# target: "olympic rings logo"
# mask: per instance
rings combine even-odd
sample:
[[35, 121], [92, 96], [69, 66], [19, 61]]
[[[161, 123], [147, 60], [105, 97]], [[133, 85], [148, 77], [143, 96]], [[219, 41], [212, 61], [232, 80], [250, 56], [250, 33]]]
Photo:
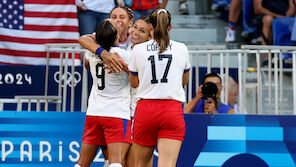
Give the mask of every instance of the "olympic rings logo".
[[81, 80], [81, 74], [78, 72], [74, 72], [74, 73], [73, 77], [70, 72], [68, 72], [62, 75], [61, 80], [60, 82], [60, 72], [58, 71], [56, 72], [55, 72], [54, 76], [54, 80], [58, 83], [62, 82], [60, 83], [62, 83], [62, 87], [65, 87], [67, 85], [70, 87], [72, 87], [72, 78], [74, 82], [73, 86], [74, 85], [75, 88], [76, 86]]

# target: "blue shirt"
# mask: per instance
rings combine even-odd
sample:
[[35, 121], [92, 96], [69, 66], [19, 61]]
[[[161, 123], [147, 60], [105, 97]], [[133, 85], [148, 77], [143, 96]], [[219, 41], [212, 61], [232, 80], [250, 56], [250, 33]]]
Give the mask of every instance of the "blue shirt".
[[[194, 113], [204, 113], [204, 109], [205, 101], [204, 99], [201, 99], [196, 105], [194, 109]], [[217, 109], [217, 112], [220, 113], [227, 113], [233, 108], [225, 104], [221, 103], [220, 104]]]

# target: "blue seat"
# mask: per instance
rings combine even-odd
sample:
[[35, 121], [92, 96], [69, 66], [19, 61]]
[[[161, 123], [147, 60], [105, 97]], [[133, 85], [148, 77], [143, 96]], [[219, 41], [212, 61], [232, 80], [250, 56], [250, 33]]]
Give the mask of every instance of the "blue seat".
[[291, 41], [291, 34], [293, 27], [294, 21], [294, 17], [286, 17], [282, 18], [278, 18], [274, 19], [272, 24], [273, 32], [273, 44], [279, 46], [294, 46], [295, 44], [295, 42], [293, 41]]
[[[282, 46], [295, 46], [295, 41], [291, 41], [291, 35], [294, 22], [294, 17], [285, 17], [283, 18], [278, 18], [274, 19], [272, 24], [273, 32], [273, 45]], [[284, 59], [291, 58], [292, 55], [290, 54], [283, 54], [283, 57]]]

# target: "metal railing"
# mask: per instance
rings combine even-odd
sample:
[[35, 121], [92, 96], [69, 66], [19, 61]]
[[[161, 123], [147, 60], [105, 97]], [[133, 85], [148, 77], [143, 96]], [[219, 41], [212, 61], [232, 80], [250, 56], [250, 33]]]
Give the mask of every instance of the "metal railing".
[[[22, 111], [23, 106], [22, 108], [23, 103], [27, 103], [28, 104], [27, 111], [31, 111], [32, 107], [32, 104], [36, 103], [36, 111], [41, 111], [41, 104], [45, 103], [43, 104], [53, 103], [57, 105], [61, 104], [61, 101], [62, 97], [60, 96], [15, 96], [15, 98], [17, 101], [17, 111]], [[46, 112], [48, 111], [44, 106], [44, 111]]]
[[[207, 68], [207, 73], [211, 72], [212, 67], [220, 68], [220, 72], [223, 84], [225, 88], [221, 95], [221, 101], [227, 103], [228, 99], [228, 93], [229, 88], [228, 80], [223, 79], [228, 76], [230, 67], [237, 68], [238, 72], [239, 98], [239, 102], [240, 112], [245, 111], [251, 105], [256, 106], [254, 114], [296, 114], [296, 89], [296, 83], [295, 79], [296, 77], [295, 68], [284, 68], [283, 57], [284, 54], [291, 54], [294, 56], [290, 59], [293, 62], [292, 67], [296, 67], [295, 53], [296, 49], [295, 47], [278, 46], [270, 46], [242, 45], [240, 49], [211, 49], [214, 47], [209, 47], [209, 49], [194, 50], [190, 50], [190, 59], [192, 66], [199, 67], [203, 66]], [[292, 78], [286, 77], [289, 80], [293, 80], [293, 95], [291, 96], [293, 99], [293, 104], [290, 105], [287, 101], [287, 97], [290, 100], [289, 95], [284, 96], [284, 78], [283, 72], [292, 73]], [[247, 94], [249, 86], [255, 84], [256, 89], [255, 96], [256, 97], [255, 104], [247, 104]], [[192, 90], [192, 78], [196, 78], [195, 84], [199, 84], [199, 68], [196, 68], [195, 77], [191, 76], [187, 89]], [[247, 82], [249, 73], [256, 73], [255, 81]], [[268, 54], [268, 60], [267, 58], [268, 66], [266, 67], [262, 67], [262, 57], [266, 56]], [[267, 89], [268, 105], [263, 100], [263, 96], [265, 99], [265, 86]], [[253, 65], [249, 64], [248, 60], [256, 58]], [[192, 91], [188, 91], [188, 96], [190, 100], [192, 97]], [[276, 62], [272, 67], [272, 61]], [[286, 99], [286, 104], [283, 103], [284, 99]], [[291, 108], [287, 110], [287, 106]], [[266, 79], [261, 79], [266, 76]], [[263, 109], [261, 108], [265, 105]]]
[[[41, 111], [41, 105], [44, 104], [50, 104], [50, 103], [58, 105], [59, 104], [61, 104], [61, 101], [62, 97], [60, 96], [15, 96], [15, 98], [13, 99], [0, 99], [0, 111], [3, 111], [5, 103], [6, 104], [17, 104], [16, 111], [22, 111], [23, 109], [23, 104], [27, 104], [27, 109], [24, 110], [31, 111], [32, 111], [32, 105], [36, 104], [36, 111]], [[45, 109], [45, 107], [44, 106], [44, 111], [46, 112], [49, 111]]]
[[[68, 67], [71, 66], [71, 78], [70, 82], [71, 86], [70, 85], [71, 89], [70, 98], [71, 96], [70, 105], [70, 111], [73, 112], [74, 110], [75, 87], [74, 86], [75, 65], [74, 61], [75, 57], [75, 54], [83, 54], [87, 51], [81, 47], [78, 43], [70, 44], [66, 44], [63, 43], [59, 44], [45, 44], [45, 50], [47, 53], [47, 62], [46, 66], [45, 83], [45, 91], [44, 95], [47, 96], [48, 90], [48, 76], [50, 64], [49, 66], [50, 57], [49, 56], [50, 52], [59, 52], [60, 54], [59, 74], [58, 91], [57, 96], [62, 96], [62, 108], [58, 105], [56, 110], [59, 111], [66, 111], [67, 94], [68, 82], [67, 80], [61, 78], [67, 77], [66, 76], [68, 72]], [[85, 68], [83, 66], [83, 76], [82, 80], [83, 84], [82, 93], [82, 99], [81, 97], [82, 104], [81, 111], [86, 111], [87, 101], [87, 72]], [[70, 59], [71, 61], [71, 65], [68, 64]], [[47, 109], [47, 102], [46, 104], [45, 103]], [[83, 60], [83, 65], [84, 63], [84, 58]]]
[[[242, 81], [246, 81], [246, 78], [244, 78], [243, 72], [246, 73], [247, 66], [246, 63], [248, 61], [242, 61], [242, 56], [245, 55], [245, 60], [246, 58], [247, 51], [239, 49], [224, 49], [214, 50], [208, 49], [210, 50], [201, 50], [189, 51], [190, 55], [190, 61], [192, 66], [199, 67], [203, 66], [207, 68], [207, 73], [211, 73], [212, 67], [218, 67], [220, 70], [220, 75], [222, 80], [222, 84], [226, 88], [222, 90], [221, 95], [221, 101], [227, 104], [228, 102], [228, 96], [229, 86], [229, 80], [224, 78], [229, 78], [229, 70], [232, 66], [232, 68], [237, 68], [238, 70], [239, 93], [239, 101], [240, 107], [239, 111], [242, 112], [244, 111], [244, 99], [243, 92], [246, 84]], [[198, 87], [199, 79], [199, 68], [196, 68], [195, 77], [191, 76], [189, 80], [188, 89], [192, 90], [192, 83], [196, 83]], [[192, 91], [187, 91], [188, 93], [188, 99], [192, 99]], [[196, 78], [196, 82], [192, 82], [192, 78]], [[204, 58], [202, 61], [198, 61], [203, 57]], [[229, 63], [232, 58], [231, 64]]]
[[[255, 54], [256, 58], [257, 74], [257, 94], [258, 114], [263, 114], [262, 106], [264, 103], [262, 99], [263, 97], [262, 91], [263, 83], [262, 76], [267, 72], [268, 83], [266, 84], [268, 88], [268, 107], [269, 112], [273, 111], [272, 107], [274, 103], [274, 113], [270, 113], [275, 115], [284, 114], [284, 105], [283, 100], [288, 97], [284, 97], [284, 87], [283, 89], [284, 83], [284, 72], [292, 74], [292, 86], [293, 96], [292, 94], [293, 101], [292, 105], [293, 115], [296, 115], [296, 79], [296, 75], [295, 70], [296, 66], [295, 54], [296, 48], [289, 46], [266, 46], [258, 45], [260, 46], [254, 45], [243, 45], [241, 49], [248, 50], [250, 54]], [[284, 60], [292, 60], [291, 64], [291, 68], [284, 68], [284, 61], [283, 54], [293, 55], [289, 58]], [[262, 64], [262, 57], [267, 57], [267, 63], [268, 61], [267, 67], [262, 67], [261, 62]], [[274, 87], [274, 100], [272, 100], [272, 87]], [[273, 83], [272, 81], [273, 78]]]

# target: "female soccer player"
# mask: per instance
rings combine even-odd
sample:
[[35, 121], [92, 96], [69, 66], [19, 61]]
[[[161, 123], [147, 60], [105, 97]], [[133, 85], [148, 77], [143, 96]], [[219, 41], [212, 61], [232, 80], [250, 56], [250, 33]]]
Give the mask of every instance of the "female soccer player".
[[[142, 16], [135, 22], [131, 29], [131, 39], [132, 45], [130, 49], [128, 47], [128, 51], [131, 51], [136, 44], [139, 44], [147, 41], [151, 38], [150, 34], [149, 25], [148, 27], [149, 21], [149, 17], [147, 16]], [[137, 101], [136, 98], [137, 88], [135, 88], [131, 87], [131, 115], [132, 119], [133, 119]]]
[[[89, 99], [88, 110], [87, 108], [85, 127], [82, 141], [83, 141], [79, 160], [76, 166], [89, 167], [97, 152], [99, 146], [103, 146], [107, 144], [107, 148], [110, 167], [121, 167], [125, 162], [125, 158], [131, 142], [130, 106], [130, 86], [128, 80], [128, 74], [124, 71], [117, 73], [108, 73], [104, 68], [103, 61], [97, 58], [95, 54], [88, 55], [88, 60], [93, 80], [93, 85]], [[124, 62], [128, 64], [130, 59], [129, 53], [118, 47], [119, 43], [119, 35], [121, 30], [115, 22], [110, 20], [104, 20], [98, 27], [96, 31], [96, 39], [98, 43], [108, 51], [112, 53], [116, 52], [120, 55]]]
[[[131, 9], [127, 7], [123, 6], [119, 6], [112, 9], [112, 10], [110, 14], [110, 19], [116, 22], [121, 30], [119, 47], [123, 49], [126, 49], [132, 45], [130, 35], [129, 37], [128, 31], [129, 29], [132, 25], [134, 16]], [[101, 56], [104, 61], [104, 63], [110, 66], [110, 70], [115, 71], [117, 72], [122, 70], [123, 68], [123, 64], [120, 58], [121, 57], [116, 54], [111, 54], [98, 44], [95, 39], [95, 35], [93, 34], [88, 34], [80, 37], [78, 41], [79, 41], [80, 45], [86, 49], [90, 50], [91, 52], [96, 53]]]
[[185, 93], [183, 87], [188, 82], [189, 76], [189, 53], [187, 47], [183, 44], [170, 40], [168, 32], [171, 28], [171, 15], [166, 9], [156, 9], [151, 14], [149, 18], [154, 30], [154, 40], [150, 40], [141, 44], [136, 45], [132, 50], [131, 61], [129, 65], [130, 75], [130, 82], [133, 87], [138, 87], [137, 97], [139, 100], [137, 104], [133, 133], [133, 144], [131, 148], [134, 152], [135, 161], [136, 167], [145, 167], [149, 162], [156, 144], [159, 152], [158, 163], [158, 167], [172, 167], [176, 166], [176, 162], [178, 157], [180, 148], [185, 134], [185, 124], [182, 111], [182, 102], [185, 102]]

